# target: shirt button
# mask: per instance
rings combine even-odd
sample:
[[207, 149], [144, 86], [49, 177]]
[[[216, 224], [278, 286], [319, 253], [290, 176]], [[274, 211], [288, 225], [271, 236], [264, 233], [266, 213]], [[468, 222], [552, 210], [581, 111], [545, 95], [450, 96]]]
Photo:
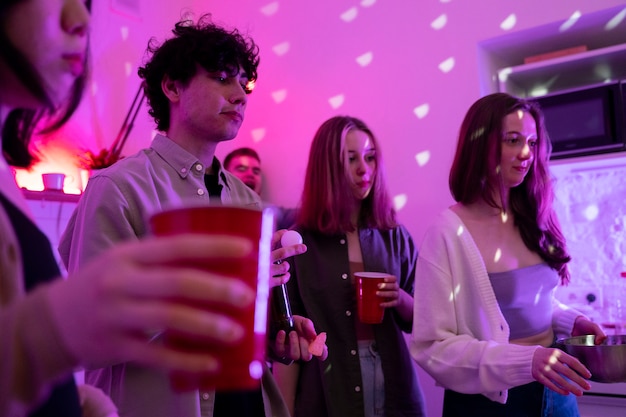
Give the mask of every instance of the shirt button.
[[352, 313], [352, 312], [348, 310], [345, 312], [346, 316], [350, 317]]
[[202, 189], [198, 189], [197, 192], [197, 194], [201, 196], [205, 194], [205, 191]]
[[204, 400], [208, 400], [210, 396], [209, 395], [209, 394], [205, 392], [206, 393], [202, 393], [202, 397]]
[[183, 174], [187, 172], [187, 168], [182, 168], [181, 170], [181, 174], [182, 172]]
[[203, 166], [200, 164], [196, 164], [194, 168], [195, 168], [195, 170], [199, 172], [202, 171], [203, 171]]
[[357, 351], [355, 350], [351, 350], [350, 353], [353, 357], [354, 356], [357, 354]]
[[359, 386], [357, 386], [354, 388], [355, 392], [359, 392], [361, 391], [361, 387]]
[[340, 244], [344, 245], [346, 242], [346, 240], [345, 239], [341, 239], [340, 242]]
[[348, 275], [344, 273], [345, 274], [341, 274], [343, 275], [341, 276], [343, 280], [346, 280], [347, 279]]

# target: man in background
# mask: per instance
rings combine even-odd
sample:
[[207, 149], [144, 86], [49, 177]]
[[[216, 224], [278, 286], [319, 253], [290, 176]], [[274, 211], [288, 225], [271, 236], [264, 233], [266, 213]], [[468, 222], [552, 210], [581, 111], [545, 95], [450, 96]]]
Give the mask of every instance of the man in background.
[[[262, 189], [262, 173], [260, 157], [254, 149], [246, 147], [242, 147], [232, 151], [224, 158], [224, 168], [239, 179], [258, 195], [260, 196]], [[275, 211], [276, 227], [278, 230], [283, 229], [288, 229], [294, 225], [297, 212], [295, 208], [289, 208], [273, 206]]]
[[253, 148], [243, 147], [232, 151], [224, 158], [224, 168], [230, 172], [238, 178], [251, 189], [259, 195], [261, 194], [262, 186], [262, 178], [261, 163], [259, 155]]

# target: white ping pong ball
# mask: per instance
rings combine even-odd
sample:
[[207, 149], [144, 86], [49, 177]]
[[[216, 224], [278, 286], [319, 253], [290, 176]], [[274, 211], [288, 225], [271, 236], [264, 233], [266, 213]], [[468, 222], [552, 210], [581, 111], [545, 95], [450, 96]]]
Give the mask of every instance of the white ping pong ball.
[[297, 232], [293, 230], [289, 230], [283, 234], [281, 238], [281, 243], [282, 247], [285, 247], [303, 243], [303, 240], [301, 235]]

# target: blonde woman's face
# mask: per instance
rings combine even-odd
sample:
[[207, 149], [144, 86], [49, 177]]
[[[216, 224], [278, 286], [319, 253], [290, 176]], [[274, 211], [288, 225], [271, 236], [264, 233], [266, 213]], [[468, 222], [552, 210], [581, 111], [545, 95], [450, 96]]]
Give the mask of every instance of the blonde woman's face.
[[348, 161], [348, 168], [350, 173], [352, 190], [356, 199], [363, 200], [368, 196], [372, 188], [377, 165], [376, 156], [376, 150], [369, 135], [362, 131], [358, 130], [352, 130], [346, 134], [345, 142]]
[[[39, 74], [44, 83], [44, 87], [52, 100], [58, 105], [66, 99], [77, 77], [83, 73], [87, 43], [87, 33], [89, 22], [89, 14], [84, 2], [80, 0], [25, 0], [12, 7], [5, 23], [5, 30], [10, 41], [26, 58]], [[29, 94], [10, 94], [23, 102], [16, 103], [16, 106], [34, 108], [42, 106]], [[0, 82], [7, 83], [7, 66], [0, 62]], [[14, 89], [21, 87], [24, 91], [24, 85], [9, 87]]]

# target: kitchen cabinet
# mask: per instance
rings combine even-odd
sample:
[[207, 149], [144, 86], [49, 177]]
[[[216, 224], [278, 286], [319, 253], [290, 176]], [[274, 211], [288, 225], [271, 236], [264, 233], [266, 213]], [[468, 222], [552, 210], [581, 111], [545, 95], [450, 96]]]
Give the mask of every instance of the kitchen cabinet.
[[[485, 94], [496, 92], [508, 92], [517, 96], [528, 97], [615, 80], [626, 79], [626, 9], [623, 5], [571, 18], [567, 21], [557, 22], [508, 34], [481, 42], [478, 48], [481, 91]], [[547, 53], [585, 45], [587, 51], [525, 64], [524, 58]]]

